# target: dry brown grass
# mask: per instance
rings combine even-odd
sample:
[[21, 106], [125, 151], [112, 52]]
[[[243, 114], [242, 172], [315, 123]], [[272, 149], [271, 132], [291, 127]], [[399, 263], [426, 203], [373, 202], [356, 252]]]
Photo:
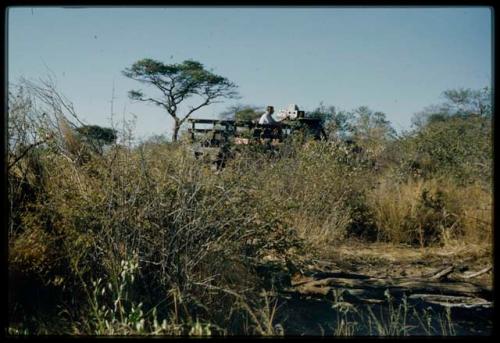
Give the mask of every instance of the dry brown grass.
[[397, 243], [416, 243], [422, 246], [434, 242], [449, 245], [455, 245], [462, 242], [491, 245], [492, 233], [492, 217], [491, 208], [492, 204], [491, 191], [478, 183], [462, 186], [448, 178], [418, 179], [410, 179], [404, 183], [393, 183], [388, 176], [380, 182], [378, 186], [368, 193], [367, 200], [369, 207], [372, 212], [381, 240]]

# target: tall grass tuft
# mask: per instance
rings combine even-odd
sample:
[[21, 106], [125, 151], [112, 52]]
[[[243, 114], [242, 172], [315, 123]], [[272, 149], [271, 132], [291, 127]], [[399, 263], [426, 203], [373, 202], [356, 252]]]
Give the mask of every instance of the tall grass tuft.
[[389, 177], [381, 181], [378, 186], [369, 192], [367, 198], [368, 205], [373, 215], [378, 231], [380, 240], [398, 243], [405, 243], [426, 246], [432, 244], [447, 244], [457, 240], [465, 240], [478, 243], [489, 243], [491, 236], [491, 193], [479, 184], [473, 184], [465, 186], [457, 185], [453, 180], [445, 178], [436, 178], [428, 180], [411, 178], [404, 183], [392, 183]]

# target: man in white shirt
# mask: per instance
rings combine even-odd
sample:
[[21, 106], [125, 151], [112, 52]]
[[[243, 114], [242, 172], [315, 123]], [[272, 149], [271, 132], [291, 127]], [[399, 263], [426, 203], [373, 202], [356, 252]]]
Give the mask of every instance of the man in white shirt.
[[266, 111], [260, 118], [258, 123], [261, 124], [271, 124], [276, 123], [276, 121], [272, 116], [273, 112], [274, 114], [274, 110], [273, 106], [267, 106]]
[[282, 136], [281, 123], [273, 118], [272, 115], [274, 112], [273, 106], [267, 106], [266, 111], [260, 118], [258, 123], [261, 125], [265, 125], [274, 124], [274, 128], [270, 127], [266, 127], [261, 132], [261, 129], [255, 129], [254, 135], [261, 138], [268, 139], [281, 139]]

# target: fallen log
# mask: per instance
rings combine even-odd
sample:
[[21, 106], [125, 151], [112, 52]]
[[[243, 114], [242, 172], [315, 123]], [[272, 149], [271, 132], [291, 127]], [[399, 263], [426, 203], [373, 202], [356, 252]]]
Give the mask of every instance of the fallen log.
[[367, 275], [347, 272], [339, 270], [335, 270], [337, 271], [315, 271], [307, 272], [303, 273], [304, 276], [311, 278], [315, 280], [329, 278], [334, 278], [357, 279], [369, 279], [373, 277]]
[[399, 297], [403, 295], [420, 294], [463, 296], [492, 299], [492, 290], [471, 283], [451, 281], [444, 282], [440, 281], [431, 281], [427, 279], [410, 279], [406, 278], [390, 279], [380, 279], [376, 278], [362, 279], [355, 279], [330, 277], [319, 280], [311, 281], [297, 285], [293, 289], [300, 294], [325, 296], [337, 289], [344, 289], [352, 295], [368, 299], [376, 299], [381, 300], [385, 299], [387, 290], [393, 297]]
[[448, 275], [454, 272], [455, 268], [454, 266], [448, 266], [450, 267], [445, 268], [437, 273], [430, 277], [430, 280], [441, 280], [446, 279]]
[[319, 270], [311, 266], [306, 266], [301, 270], [294, 268], [292, 275], [287, 282], [282, 283], [281, 291], [294, 297], [305, 297], [318, 300], [339, 301], [346, 301], [351, 303], [382, 304], [388, 301], [399, 303], [404, 299], [418, 305], [427, 305], [453, 308], [487, 310], [492, 310], [492, 289], [469, 282], [466, 280], [485, 274], [493, 268], [490, 266], [470, 275], [462, 276], [458, 275], [452, 279], [448, 277], [453, 273], [463, 273], [468, 267], [462, 264], [448, 266], [425, 276], [417, 277], [405, 277], [383, 278], [344, 271], [333, 265], [323, 263], [329, 266], [328, 270]]
[[448, 266], [444, 268], [430, 274], [424, 275], [422, 275], [422, 278], [429, 278], [432, 280], [442, 280], [447, 279], [450, 274], [458, 272], [463, 272], [467, 270], [468, 270], [468, 266], [464, 264], [460, 264], [456, 265]]
[[477, 277], [486, 273], [492, 270], [492, 266], [489, 266], [475, 273], [470, 274], [468, 275], [464, 275], [460, 277], [464, 279], [469, 279]]
[[438, 305], [449, 308], [454, 308], [473, 309], [477, 308], [488, 309], [493, 308], [493, 303], [484, 299], [475, 297], [457, 296], [444, 295], [426, 294], [413, 294], [409, 296], [409, 300], [419, 300], [428, 303]]

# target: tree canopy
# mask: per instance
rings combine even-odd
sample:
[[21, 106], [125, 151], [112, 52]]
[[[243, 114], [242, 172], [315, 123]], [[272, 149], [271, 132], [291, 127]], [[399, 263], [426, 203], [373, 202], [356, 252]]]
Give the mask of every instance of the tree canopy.
[[491, 117], [492, 113], [492, 93], [490, 87], [486, 87], [476, 90], [463, 88], [447, 90], [442, 93], [444, 100], [441, 104], [428, 106], [423, 111], [416, 113], [412, 119], [413, 124], [417, 129], [422, 128], [431, 123], [446, 121], [454, 117], [461, 117], [476, 116]]
[[394, 137], [396, 133], [394, 129], [386, 118], [386, 114], [379, 111], [373, 111], [366, 106], [361, 106], [353, 111], [354, 122], [353, 125], [353, 132], [356, 137], [360, 139], [389, 139]]
[[116, 130], [111, 128], [103, 127], [96, 125], [84, 125], [76, 129], [80, 134], [90, 139], [101, 142], [105, 144], [109, 144], [115, 141], [117, 137]]
[[264, 111], [259, 109], [259, 107], [250, 105], [244, 105], [238, 104], [236, 105], [230, 106], [227, 110], [219, 115], [223, 118], [229, 118], [240, 121], [252, 121], [257, 119], [261, 116]]
[[102, 153], [104, 145], [112, 144], [117, 138], [117, 131], [111, 128], [103, 127], [96, 125], [83, 125], [75, 129], [81, 138], [83, 138], [97, 153]]

